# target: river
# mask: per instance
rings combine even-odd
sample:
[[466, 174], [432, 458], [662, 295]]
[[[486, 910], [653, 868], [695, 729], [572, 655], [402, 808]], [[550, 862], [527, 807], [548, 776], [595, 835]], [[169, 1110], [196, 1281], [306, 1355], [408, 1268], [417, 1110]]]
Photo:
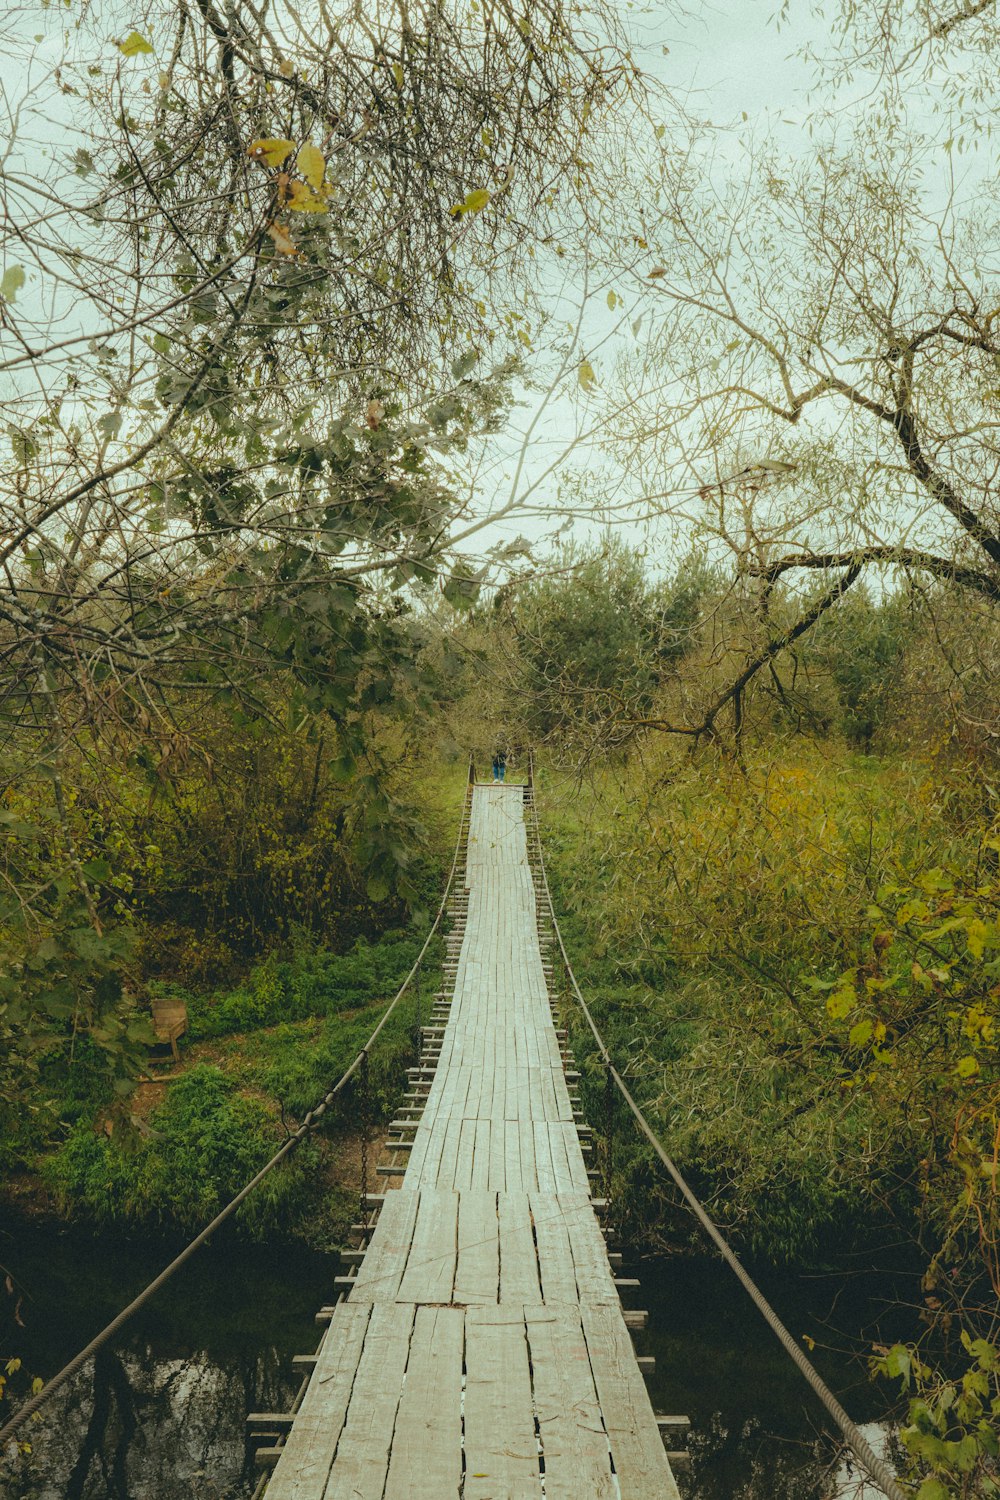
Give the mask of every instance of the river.
[[[316, 1348], [315, 1311], [330, 1300], [337, 1258], [288, 1247], [247, 1247], [224, 1235], [177, 1275], [99, 1360], [58, 1393], [28, 1434], [32, 1449], [16, 1474], [0, 1477], [5, 1500], [247, 1500], [255, 1481], [252, 1450], [244, 1435], [247, 1412], [284, 1410], [299, 1382], [291, 1372], [291, 1355]], [[829, 1426], [817, 1401], [725, 1267], [707, 1259], [648, 1259], [626, 1269], [643, 1282], [631, 1305], [649, 1308], [651, 1326], [637, 1338], [640, 1351], [657, 1356], [650, 1389], [657, 1411], [690, 1416], [689, 1465], [677, 1473], [685, 1500], [875, 1500], [875, 1488], [858, 1484], [828, 1438]], [[4, 1355], [18, 1354], [31, 1374], [49, 1377], [158, 1271], [171, 1254], [164, 1245], [92, 1238], [81, 1231], [6, 1224], [0, 1237], [0, 1259], [19, 1283], [22, 1324]], [[883, 1274], [766, 1276], [765, 1289], [795, 1336], [813, 1339], [819, 1368], [872, 1441], [885, 1442], [874, 1421], [885, 1393], [871, 1387], [857, 1346], [898, 1336], [899, 1271]]]

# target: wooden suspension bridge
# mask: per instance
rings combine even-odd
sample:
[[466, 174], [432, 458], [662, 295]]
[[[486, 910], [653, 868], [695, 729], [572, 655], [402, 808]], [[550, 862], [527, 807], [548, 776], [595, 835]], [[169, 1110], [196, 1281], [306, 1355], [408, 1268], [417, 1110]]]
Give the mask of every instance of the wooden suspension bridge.
[[678, 1492], [664, 1443], [686, 1420], [655, 1417], [630, 1334], [646, 1315], [623, 1310], [616, 1278], [599, 1216], [607, 1203], [590, 1192], [598, 1174], [586, 1166], [590, 1132], [582, 1120], [564, 1034], [557, 1029], [546, 953], [551, 913], [539, 863], [530, 785], [469, 783], [450, 905], [451, 927], [444, 977], [401, 1116], [390, 1128], [389, 1161], [377, 1168], [396, 1189], [364, 1197], [351, 1274], [340, 1279], [341, 1300], [320, 1314], [327, 1327], [316, 1355], [299, 1357], [307, 1376], [294, 1413], [252, 1415], [251, 1426], [269, 1437], [257, 1458], [270, 1467], [266, 1500], [640, 1500], [676, 1500]]

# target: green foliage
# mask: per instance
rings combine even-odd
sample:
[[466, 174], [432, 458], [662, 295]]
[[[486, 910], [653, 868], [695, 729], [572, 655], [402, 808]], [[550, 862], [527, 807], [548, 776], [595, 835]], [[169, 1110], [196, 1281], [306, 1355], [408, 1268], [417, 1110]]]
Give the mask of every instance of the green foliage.
[[[869, 750], [877, 733], [885, 727], [896, 704], [896, 695], [907, 646], [913, 643], [917, 631], [911, 599], [906, 592], [893, 593], [877, 600], [857, 587], [833, 610], [824, 615], [808, 635], [798, 654], [806, 672], [829, 679], [837, 705], [834, 726], [850, 742]], [[822, 723], [822, 697], [805, 691], [804, 703], [812, 703]]]
[[[80, 1121], [46, 1165], [45, 1175], [67, 1208], [84, 1213], [101, 1225], [144, 1224], [151, 1227], [200, 1228], [259, 1168], [280, 1144], [281, 1134], [270, 1111], [259, 1098], [250, 1098], [217, 1068], [203, 1063], [187, 1071], [168, 1091], [164, 1104], [154, 1112], [145, 1135], [96, 1133], [91, 1122]], [[277, 1168], [267, 1194], [253, 1197], [238, 1213], [250, 1232], [261, 1232], [292, 1216], [307, 1198], [310, 1163], [316, 1158], [307, 1145], [299, 1148], [292, 1163]]]
[[[900, 1345], [882, 1356], [878, 1371], [902, 1380], [911, 1392], [910, 1419], [903, 1436], [920, 1496], [967, 1500], [999, 1492], [997, 1358], [991, 1312], [1000, 1293], [1000, 1198], [996, 1160], [1000, 1123], [1000, 837], [983, 819], [982, 785], [960, 765], [855, 756], [834, 740], [818, 746], [769, 742], [767, 760], [735, 768], [713, 754], [687, 760], [649, 750], [545, 813], [550, 864], [568, 941], [611, 1048], [682, 1170], [736, 1243], [769, 1259], [815, 1262], [869, 1242], [872, 1232], [891, 1227], [918, 1241], [928, 1261], [922, 1286], [930, 1352]], [[695, 1233], [657, 1166], [619, 1110], [615, 1138], [615, 1186], [620, 1222], [673, 1243]], [[568, 1009], [591, 1120], [604, 1121], [603, 1075], [585, 1029]], [[960, 1330], [969, 1368], [957, 1371], [940, 1334]]]
[[[868, 915], [878, 926], [864, 961], [825, 981], [813, 981], [813, 990], [824, 997], [829, 1028], [841, 1056], [833, 1072], [843, 1093], [861, 1097], [896, 1130], [924, 1143], [918, 1178], [922, 1217], [934, 1228], [938, 1242], [923, 1283], [933, 1307], [986, 1279], [994, 1296], [1000, 1296], [1000, 1269], [995, 1248], [1000, 1239], [1000, 1205], [996, 1155], [1000, 1129], [1000, 885], [993, 869], [980, 866], [904, 869], [879, 889]], [[995, 858], [1000, 839], [993, 836], [979, 853]]]
[[[350, 1017], [327, 1020], [318, 1027], [304, 1023], [288, 1023], [234, 1043], [224, 1053], [248, 1086], [266, 1093], [291, 1117], [299, 1118], [343, 1074], [356, 1057], [383, 1009], [377, 1005]], [[413, 1004], [402, 1006], [390, 1018], [369, 1058], [369, 1108], [373, 1122], [387, 1120], [398, 1103], [403, 1088], [405, 1067], [413, 1054], [412, 1020]], [[331, 1119], [331, 1131], [354, 1131], [358, 1122], [360, 1078], [356, 1074], [344, 1089]]]
[[[925, 1155], [946, 1162], [954, 1126], [955, 1088], [970, 1088], [955, 1070], [971, 1044], [958, 1045], [964, 1015], [948, 1020], [949, 999], [911, 1033], [912, 1064], [895, 1091], [883, 1074], [870, 1088], [855, 1076], [869, 1061], [879, 1015], [853, 1008], [834, 1021], [827, 1007], [829, 975], [863, 970], [874, 979], [871, 912], [882, 889], [933, 853], [974, 861], [976, 804], [961, 779], [941, 789], [924, 765], [879, 764], [844, 752], [772, 745], [769, 764], [741, 771], [710, 755], [692, 761], [649, 752], [544, 813], [558, 908], [577, 913], [570, 931], [585, 973], [613, 963], [613, 980], [598, 978], [597, 1005], [640, 1096], [648, 1103], [670, 1147], [741, 1241], [773, 1259], [813, 1257], [832, 1238], [846, 1245], [877, 1213], [910, 1224], [920, 1205], [915, 1167]], [[915, 1087], [929, 1042], [951, 1035], [951, 1060], [925, 1069], [928, 1078], [949, 1080], [928, 1122], [929, 1094]], [[662, 1192], [641, 1187], [633, 1201], [652, 1223], [665, 1206]], [[948, 1218], [944, 1184], [936, 1222]], [[872, 1022], [872, 1035], [851, 1030], [865, 1019]], [[912, 973], [912, 958], [899, 957], [900, 973]], [[958, 927], [952, 942], [968, 946]], [[616, 992], [624, 980], [633, 998]]]
[[530, 699], [528, 722], [533, 734], [545, 736], [577, 726], [649, 711], [661, 674], [680, 659], [689, 647], [703, 598], [713, 579], [709, 569], [693, 561], [682, 566], [671, 581], [657, 586], [651, 584], [641, 556], [609, 538], [600, 549], [580, 552], [569, 546], [555, 560], [552, 571], [520, 588], [510, 614]]
[[[213, 746], [208, 765], [174, 747], [176, 763], [166, 766], [138, 742], [134, 754], [98, 771], [86, 757], [64, 756], [62, 818], [53, 806], [51, 777], [23, 777], [6, 794], [0, 816], [6, 836], [0, 866], [6, 889], [0, 913], [0, 1169], [23, 1165], [60, 1128], [115, 1103], [122, 1112], [153, 1038], [145, 997], [177, 976], [190, 991], [193, 1039], [353, 1008], [394, 992], [415, 958], [423, 934], [398, 929], [384, 945], [369, 939], [404, 914], [406, 898], [418, 915], [436, 898], [444, 840], [452, 836], [435, 813], [433, 834], [426, 832], [400, 769], [409, 749], [374, 733], [362, 769], [336, 757], [340, 741], [311, 723], [297, 736], [227, 713], [203, 717], [201, 744]], [[246, 951], [272, 951], [241, 984], [204, 999], [202, 985], [244, 970]], [[323, 935], [354, 951], [335, 955], [315, 947]], [[233, 815], [232, 786], [243, 786], [239, 816]]]
[[[406, 733], [372, 725], [372, 739], [360, 766], [325, 724], [308, 719], [295, 735], [235, 711], [199, 728], [209, 765], [195, 759], [173, 769], [165, 782], [162, 764], [136, 764], [117, 779], [115, 800], [101, 803], [89, 816], [94, 843], [108, 843], [129, 874], [131, 903], [142, 917], [143, 962], [155, 971], [202, 984], [230, 976], [244, 958], [302, 934], [341, 945], [399, 922], [408, 904], [421, 905], [436, 886], [442, 852], [425, 828], [405, 777]], [[234, 816], [230, 787], [240, 787], [240, 815]]]
[[[383, 1010], [382, 1003], [348, 1014], [336, 1014], [322, 1021], [288, 1021], [265, 1030], [222, 1038], [213, 1048], [214, 1063], [198, 1062], [169, 1085], [165, 1100], [145, 1121], [116, 1122], [110, 1133], [102, 1127], [115, 1118], [102, 1110], [82, 1109], [62, 1144], [42, 1165], [43, 1175], [67, 1213], [81, 1214], [101, 1225], [126, 1225], [193, 1230], [210, 1218], [278, 1148], [287, 1128], [292, 1128], [354, 1061]], [[344, 1231], [337, 1190], [330, 1182], [329, 1165], [337, 1159], [338, 1141], [358, 1128], [360, 1076], [356, 1074], [342, 1091], [320, 1134], [304, 1144], [258, 1188], [236, 1216], [245, 1233], [315, 1236], [316, 1231], [336, 1238]], [[370, 1059], [367, 1110], [372, 1125], [387, 1121], [395, 1111], [404, 1086], [404, 1068], [413, 1055], [414, 1002], [402, 1004], [388, 1022]]]
[[[252, 968], [245, 983], [235, 990], [204, 998], [155, 982], [152, 990], [181, 996], [188, 1002], [190, 1027], [184, 1047], [211, 1039], [211, 1063], [200, 1060], [168, 1084], [166, 1097], [148, 1116], [124, 1110], [98, 1063], [97, 1044], [84, 1041], [68, 1077], [55, 1065], [45, 1077], [52, 1092], [52, 1118], [63, 1122], [64, 1139], [41, 1163], [42, 1175], [67, 1213], [81, 1214], [99, 1223], [189, 1230], [200, 1226], [251, 1176], [291, 1129], [348, 1069], [414, 962], [423, 938], [411, 932], [394, 931], [377, 944], [361, 942], [345, 955], [315, 949], [301, 938], [287, 958], [274, 954]], [[317, 1136], [297, 1150], [292, 1160], [270, 1175], [239, 1212], [239, 1223], [252, 1235], [277, 1232], [335, 1241], [343, 1231], [342, 1192], [329, 1178], [339, 1138], [357, 1129], [360, 1076], [353, 1076]], [[416, 995], [411, 991], [389, 1019], [370, 1058], [367, 1110], [372, 1125], [392, 1117], [402, 1091], [405, 1065], [412, 1059]], [[422, 974], [424, 1018], [435, 979], [433, 952]]]
[[963, 1373], [952, 1378], [928, 1367], [916, 1346], [897, 1344], [872, 1361], [874, 1373], [898, 1381], [902, 1393], [908, 1396], [908, 1420], [901, 1433], [902, 1445], [910, 1459], [911, 1477], [920, 1482], [916, 1500], [985, 1500], [1000, 1493], [1000, 1426], [1000, 1356], [996, 1344], [985, 1338], [973, 1338], [964, 1330], [960, 1338], [967, 1362]]
[[[125, 923], [101, 924], [81, 887], [81, 877], [94, 882], [106, 877], [107, 867], [93, 859], [76, 872], [67, 869], [55, 822], [41, 810], [35, 822], [28, 822], [8, 807], [0, 810], [0, 825], [7, 833], [2, 863], [6, 894], [0, 906], [0, 1167], [14, 1166], [55, 1121], [54, 1084], [65, 1077], [70, 1095], [126, 1095], [153, 1033], [147, 1020], [123, 991], [122, 972], [133, 950], [133, 934]], [[30, 903], [19, 894], [31, 889]]]
[[[190, 1039], [237, 1033], [311, 1017], [330, 1016], [367, 1005], [376, 998], [390, 998], [401, 985], [422, 946], [423, 936], [398, 930], [384, 934], [375, 945], [360, 939], [348, 953], [339, 954], [297, 946], [289, 959], [274, 954], [252, 968], [244, 984], [228, 992], [195, 996], [187, 996]], [[159, 992], [180, 993], [175, 986], [161, 985]]]

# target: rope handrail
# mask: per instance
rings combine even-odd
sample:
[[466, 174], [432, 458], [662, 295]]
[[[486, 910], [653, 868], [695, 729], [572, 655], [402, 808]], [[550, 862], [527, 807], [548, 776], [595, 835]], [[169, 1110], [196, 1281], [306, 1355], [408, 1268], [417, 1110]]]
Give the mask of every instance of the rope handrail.
[[299, 1126], [260, 1170], [151, 1282], [0, 1428], [0, 1459], [4, 1446], [17, 1432], [86, 1361], [110, 1340], [207, 1241], [281, 1161], [291, 1154], [314, 1129], [365, 1058], [416, 975], [444, 915], [458, 865], [472, 788], [471, 779], [467, 785], [451, 865], [438, 911], [417, 957], [399, 989], [364, 1044], [343, 1074], [312, 1109], [308, 1110]]
[[[643, 1134], [651, 1145], [701, 1226], [732, 1270], [779, 1341], [840, 1429], [845, 1441], [859, 1462], [884, 1492], [888, 1500], [912, 1500], [887, 1465], [876, 1453], [793, 1337], [729, 1245], [669, 1155], [619, 1073], [578, 984], [567, 953], [552, 901], [538, 828], [537, 801], [532, 801], [532, 813], [539, 870], [549, 915], [569, 985], [590, 1029], [602, 1061]], [[533, 752], [529, 752], [529, 785], [534, 788]]]

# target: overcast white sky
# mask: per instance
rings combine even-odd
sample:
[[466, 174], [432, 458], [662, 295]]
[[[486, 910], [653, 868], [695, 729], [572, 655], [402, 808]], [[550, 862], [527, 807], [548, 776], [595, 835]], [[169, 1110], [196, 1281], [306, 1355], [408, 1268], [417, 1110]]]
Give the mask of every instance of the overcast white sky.
[[816, 34], [817, 24], [805, 3], [798, 5], [792, 23], [779, 31], [769, 18], [775, 7], [770, 0], [714, 0], [679, 18], [666, 6], [654, 6], [635, 14], [633, 23], [644, 67], [677, 93], [687, 97], [691, 110], [721, 124], [740, 118], [743, 111], [753, 116], [778, 115], [799, 109], [810, 83], [810, 71], [794, 54], [800, 45]]

